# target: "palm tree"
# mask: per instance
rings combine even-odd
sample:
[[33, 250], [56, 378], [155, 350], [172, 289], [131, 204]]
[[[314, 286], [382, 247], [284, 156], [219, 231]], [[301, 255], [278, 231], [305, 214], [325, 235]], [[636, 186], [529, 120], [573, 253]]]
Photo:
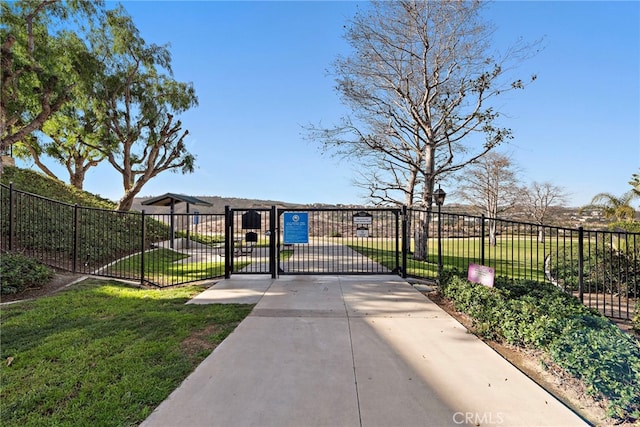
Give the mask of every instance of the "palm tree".
[[585, 206], [580, 209], [580, 212], [589, 209], [597, 210], [603, 213], [606, 219], [614, 219], [617, 221], [633, 221], [635, 217], [635, 210], [631, 205], [632, 200], [639, 196], [632, 190], [631, 190], [618, 197], [610, 193], [599, 193], [593, 197], [589, 205]]
[[636, 196], [640, 197], [640, 173], [636, 173], [632, 175], [632, 178], [630, 182], [629, 180], [629, 184], [634, 188], [631, 190]]

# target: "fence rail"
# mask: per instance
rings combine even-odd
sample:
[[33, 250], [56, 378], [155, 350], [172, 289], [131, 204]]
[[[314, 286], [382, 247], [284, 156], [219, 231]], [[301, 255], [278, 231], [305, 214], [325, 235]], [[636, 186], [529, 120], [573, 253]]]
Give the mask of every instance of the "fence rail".
[[204, 215], [180, 214], [153, 215], [142, 212], [123, 212], [66, 204], [14, 189], [10, 186], [0, 185], [0, 248], [5, 251], [19, 252], [60, 270], [138, 281], [144, 284], [160, 287], [170, 286], [224, 275], [224, 214], [208, 214]]
[[[408, 249], [410, 255], [406, 271], [406, 275], [437, 280], [439, 268], [466, 271], [471, 262], [495, 268], [495, 275], [541, 282], [550, 282], [579, 298], [586, 305], [597, 309], [607, 316], [614, 318], [631, 319], [636, 311], [636, 303], [640, 286], [640, 234], [621, 231], [596, 231], [549, 226], [476, 216], [444, 213], [420, 210], [410, 210], [408, 214], [409, 236], [414, 236]], [[426, 235], [423, 262], [416, 262], [416, 237], [422, 230]]]
[[[365, 236], [341, 237], [353, 231], [353, 211], [346, 209], [336, 217], [337, 208], [326, 212], [311, 212], [310, 223], [323, 225], [317, 230], [311, 226], [311, 240], [323, 239], [349, 247], [403, 275], [435, 280], [443, 270], [466, 271], [471, 262], [495, 268], [496, 275], [539, 282], [550, 282], [581, 299], [584, 303], [613, 318], [631, 319], [635, 313], [640, 281], [640, 234], [620, 231], [597, 231], [549, 226], [476, 216], [412, 209], [370, 210], [376, 224], [388, 224], [383, 227], [370, 227]], [[0, 248], [4, 251], [20, 252], [61, 270], [132, 280], [159, 287], [224, 276], [229, 267], [225, 265], [226, 253], [241, 251], [231, 239], [225, 242], [228, 214], [146, 214], [142, 212], [123, 212], [65, 204], [0, 184]], [[233, 271], [262, 272], [267, 266], [252, 266], [263, 248], [234, 260]], [[278, 265], [283, 273], [295, 271], [296, 260], [280, 253]], [[279, 245], [282, 241], [282, 219], [278, 217], [274, 226]], [[255, 234], [263, 241], [269, 222], [265, 222]], [[301, 245], [292, 252], [303, 259], [306, 247]], [[234, 229], [231, 238], [239, 231]]]

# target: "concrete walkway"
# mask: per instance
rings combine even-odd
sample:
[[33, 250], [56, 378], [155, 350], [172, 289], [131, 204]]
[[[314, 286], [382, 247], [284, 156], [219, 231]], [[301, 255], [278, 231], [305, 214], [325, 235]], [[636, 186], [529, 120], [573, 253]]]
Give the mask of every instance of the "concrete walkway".
[[395, 276], [285, 276], [275, 279], [264, 276], [237, 276], [220, 282], [191, 301], [195, 304], [226, 303], [258, 303], [253, 311], [221, 345], [148, 417], [142, 426], [332, 426], [430, 426], [483, 425], [523, 426], [572, 426], [587, 425], [583, 420], [506, 361], [408, 283]]

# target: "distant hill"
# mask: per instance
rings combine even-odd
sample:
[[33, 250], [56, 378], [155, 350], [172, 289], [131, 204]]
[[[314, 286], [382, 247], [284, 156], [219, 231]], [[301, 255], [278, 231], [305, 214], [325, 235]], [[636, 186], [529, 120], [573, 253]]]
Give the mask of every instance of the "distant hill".
[[[212, 204], [211, 206], [201, 205], [190, 205], [190, 212], [197, 211], [204, 214], [213, 214], [224, 213], [225, 206], [230, 206], [234, 208], [266, 208], [273, 206], [288, 208], [300, 207], [305, 205], [299, 205], [280, 201], [253, 199], [234, 198], [215, 196], [198, 196], [192, 196]], [[144, 209], [146, 213], [155, 214], [168, 213], [169, 207], [141, 205], [143, 202], [153, 197], [142, 197], [140, 198], [135, 198], [132, 206], [132, 210], [141, 211]], [[179, 203], [175, 205], [175, 213], [182, 213], [186, 211], [186, 203]]]
[[[58, 180], [49, 177], [39, 172], [5, 165], [0, 181], [7, 186], [12, 181], [15, 189], [31, 193], [66, 203], [89, 207], [112, 209], [116, 206], [115, 202], [85, 191], [79, 190]], [[204, 214], [222, 214], [226, 205], [236, 208], [267, 208], [271, 206], [282, 208], [350, 207], [363, 207], [359, 205], [298, 204], [280, 201], [213, 196], [194, 196], [211, 203], [211, 206], [190, 205], [190, 212], [198, 211]], [[580, 214], [578, 208], [557, 207], [552, 209], [551, 217], [548, 223], [553, 225], [574, 228], [581, 226], [593, 229], [602, 229], [609, 223], [600, 215], [594, 212]], [[142, 202], [152, 197], [140, 197], [134, 199], [132, 210], [139, 211], [145, 210], [148, 214], [165, 214], [170, 210], [166, 207], [143, 206]], [[456, 204], [445, 204], [442, 212], [464, 215], [474, 215], [468, 206]], [[504, 219], [510, 219], [515, 221], [530, 222], [529, 218], [522, 212], [514, 212], [509, 215], [503, 215]], [[183, 202], [176, 205], [176, 213], [186, 212], [186, 206]]]

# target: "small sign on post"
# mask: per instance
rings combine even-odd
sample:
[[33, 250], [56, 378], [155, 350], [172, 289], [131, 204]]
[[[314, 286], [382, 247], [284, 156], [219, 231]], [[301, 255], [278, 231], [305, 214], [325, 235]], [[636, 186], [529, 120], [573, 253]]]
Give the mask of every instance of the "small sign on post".
[[369, 236], [369, 231], [368, 227], [364, 226], [365, 225], [361, 225], [357, 227], [356, 232], [356, 237], [363, 238], [368, 238]]
[[354, 225], [358, 226], [361, 225], [371, 225], [372, 223], [372, 215], [368, 213], [363, 211], [360, 211], [353, 215], [353, 221]]
[[473, 283], [481, 284], [488, 287], [494, 287], [495, 272], [494, 268], [489, 267], [472, 263], [469, 263], [468, 276], [467, 280]]

